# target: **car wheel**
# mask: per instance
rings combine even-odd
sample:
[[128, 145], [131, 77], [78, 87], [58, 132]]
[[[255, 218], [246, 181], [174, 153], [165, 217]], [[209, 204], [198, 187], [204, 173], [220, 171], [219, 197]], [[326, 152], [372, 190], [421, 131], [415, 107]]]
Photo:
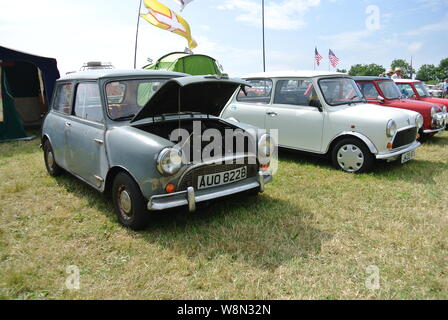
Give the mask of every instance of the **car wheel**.
[[372, 167], [374, 163], [374, 157], [370, 151], [364, 143], [356, 139], [351, 138], [347, 138], [337, 143], [332, 152], [332, 160], [335, 167], [349, 173], [364, 173], [369, 171]]
[[136, 231], [144, 229], [149, 224], [149, 213], [146, 208], [146, 202], [137, 184], [131, 176], [123, 172], [117, 174], [114, 180], [112, 190], [112, 196], [115, 212], [121, 224], [131, 229]]
[[44, 159], [46, 168], [48, 173], [53, 177], [58, 176], [62, 173], [62, 169], [57, 165], [52, 147], [50, 141], [46, 140], [43, 146], [44, 154]]

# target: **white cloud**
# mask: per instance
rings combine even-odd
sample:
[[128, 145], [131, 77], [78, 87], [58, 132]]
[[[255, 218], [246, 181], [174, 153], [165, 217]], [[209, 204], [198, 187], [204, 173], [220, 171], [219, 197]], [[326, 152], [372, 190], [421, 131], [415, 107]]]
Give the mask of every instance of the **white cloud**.
[[[312, 7], [316, 7], [320, 5], [320, 0], [286, 0], [279, 3], [270, 2], [265, 5], [265, 24], [267, 28], [278, 30], [296, 30], [306, 25], [305, 18], [304, 20], [305, 15]], [[249, 0], [226, 0], [223, 5], [218, 6], [219, 9], [224, 10], [237, 10], [239, 12], [236, 18], [239, 21], [255, 26], [260, 26], [262, 19], [262, 8], [259, 1]]]
[[423, 43], [421, 42], [413, 42], [409, 44], [408, 49], [411, 53], [415, 53], [417, 52], [423, 47]]
[[441, 21], [436, 23], [425, 25], [414, 30], [407, 32], [406, 33], [407, 36], [420, 36], [429, 33], [433, 32], [434, 34], [432, 35], [436, 36], [438, 35], [443, 38], [445, 35], [445, 31], [448, 31], [448, 14], [444, 16], [444, 17]]

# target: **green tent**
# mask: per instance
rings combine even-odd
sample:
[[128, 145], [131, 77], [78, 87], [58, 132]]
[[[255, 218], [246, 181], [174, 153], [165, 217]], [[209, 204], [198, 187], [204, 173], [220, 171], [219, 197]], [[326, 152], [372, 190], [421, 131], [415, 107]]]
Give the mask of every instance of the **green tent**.
[[0, 71], [1, 77], [0, 104], [0, 141], [19, 140], [27, 140], [33, 137], [28, 137], [24, 129], [18, 113], [15, 106], [14, 100], [11, 94], [9, 86], [5, 75]]
[[175, 52], [166, 55], [159, 59], [156, 63], [149, 65], [145, 66], [144, 69], [151, 70], [163, 70], [186, 73], [192, 75], [209, 75], [209, 74], [222, 76], [223, 74], [221, 67], [217, 61], [213, 58], [205, 55], [195, 54], [190, 54], [182, 52]]

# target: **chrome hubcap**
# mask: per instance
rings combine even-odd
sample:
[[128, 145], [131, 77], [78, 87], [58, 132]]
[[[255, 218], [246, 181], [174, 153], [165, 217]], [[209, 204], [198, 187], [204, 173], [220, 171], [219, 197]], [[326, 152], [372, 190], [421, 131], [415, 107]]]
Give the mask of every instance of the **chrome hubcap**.
[[344, 171], [351, 172], [356, 172], [361, 169], [364, 163], [364, 157], [363, 153], [361, 149], [354, 145], [349, 144], [343, 146], [338, 150], [337, 159], [339, 165]]
[[132, 208], [132, 204], [130, 195], [126, 189], [122, 188], [121, 187], [118, 195], [119, 199], [120, 212], [121, 211], [123, 216], [127, 218], [129, 218], [131, 215]]
[[48, 151], [47, 154], [47, 163], [49, 167], [49, 168], [53, 168], [54, 162], [54, 157], [51, 151]]

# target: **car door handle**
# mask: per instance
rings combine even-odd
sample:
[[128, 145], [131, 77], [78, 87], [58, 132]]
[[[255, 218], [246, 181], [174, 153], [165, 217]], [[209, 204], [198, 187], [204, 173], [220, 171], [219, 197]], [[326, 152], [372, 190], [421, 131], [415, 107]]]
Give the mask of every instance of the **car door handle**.
[[94, 139], [94, 143], [95, 141], [96, 143], [101, 145], [104, 144], [104, 141], [99, 139]]
[[72, 126], [71, 125], [71, 123], [67, 121], [66, 123], [65, 121], [65, 125], [68, 127]]
[[270, 111], [272, 112], [268, 112], [265, 114], [272, 116], [273, 117], [278, 116], [278, 113], [274, 112]]

